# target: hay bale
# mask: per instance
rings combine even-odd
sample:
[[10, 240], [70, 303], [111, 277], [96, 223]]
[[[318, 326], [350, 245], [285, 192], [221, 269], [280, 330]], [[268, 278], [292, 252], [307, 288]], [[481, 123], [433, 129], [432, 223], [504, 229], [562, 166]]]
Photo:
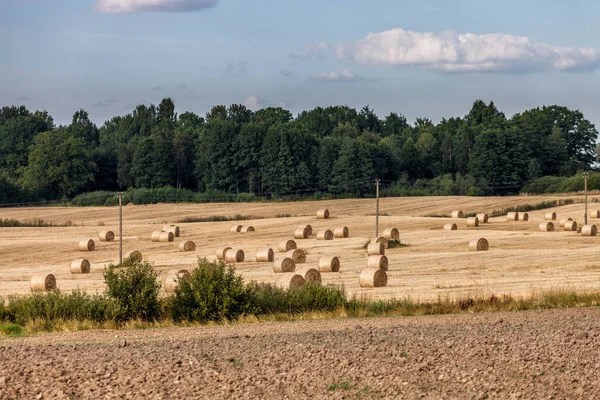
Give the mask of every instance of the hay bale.
[[388, 241], [388, 239], [384, 237], [379, 237], [375, 238], [370, 239], [370, 243], [381, 243], [383, 244], [385, 249], [387, 249], [389, 244]]
[[178, 286], [180, 280], [188, 280], [192, 277], [189, 271], [185, 269], [180, 270], [172, 270], [167, 272], [163, 281], [163, 287], [166, 293], [174, 293]]
[[564, 226], [563, 226], [565, 231], [577, 231], [578, 229], [577, 222], [572, 220], [565, 222]]
[[589, 217], [593, 219], [599, 219], [600, 217], [600, 210], [594, 210], [589, 213]]
[[286, 257], [291, 258], [296, 264], [305, 263], [306, 261], [306, 252], [300, 249], [294, 249], [287, 252], [286, 253]]
[[555, 212], [549, 212], [545, 214], [545, 220], [549, 221], [553, 221], [557, 219], [557, 216]]
[[310, 237], [312, 229], [309, 224], [306, 226], [300, 226], [295, 229], [294, 236], [295, 239], [307, 239]]
[[457, 210], [459, 211], [453, 211], [451, 215], [453, 219], [454, 218], [464, 218], [464, 214], [463, 211]]
[[130, 260], [136, 262], [141, 262], [143, 258], [142, 255], [142, 253], [136, 250], [134, 250], [127, 253], [126, 254], [124, 258], [124, 262], [126, 260]]
[[297, 270], [296, 269], [295, 273], [303, 277], [306, 283], [321, 284], [322, 281], [321, 274], [317, 269], [313, 268], [305, 268]]
[[588, 237], [597, 235], [597, 226], [595, 225], [585, 225], [581, 228], [581, 232], [583, 236], [587, 236]]
[[233, 249], [230, 247], [223, 247], [225, 248], [221, 248], [216, 251], [216, 256], [218, 260], [223, 260], [225, 259], [225, 255], [227, 251]]
[[192, 241], [182, 241], [179, 245], [179, 251], [184, 252], [191, 252], [196, 250], [196, 244]]
[[321, 257], [319, 260], [318, 264], [318, 268], [320, 272], [339, 272], [340, 267], [340, 263], [339, 258], [334, 256], [335, 257]]
[[283, 273], [294, 272], [296, 268], [295, 269], [295, 264], [293, 260], [291, 258], [287, 257], [283, 257], [275, 259], [273, 266], [273, 271], [276, 273]]
[[376, 268], [381, 269], [387, 271], [388, 269], [389, 264], [387, 256], [383, 255], [373, 255], [368, 257], [367, 263], [367, 267], [370, 268]]
[[467, 220], [467, 227], [478, 227], [479, 225], [479, 218], [477, 217], [469, 217]]
[[518, 214], [518, 220], [521, 221], [525, 222], [529, 220], [529, 214], [527, 212], [523, 212], [523, 213]]
[[554, 232], [555, 230], [554, 223], [552, 222], [542, 222], [544, 223], [540, 223], [539, 228], [540, 231], [543, 232]]
[[345, 227], [336, 227], [334, 230], [334, 237], [337, 238], [348, 238], [349, 236], [349, 231], [348, 227], [344, 226]]
[[160, 240], [160, 235], [165, 232], [161, 231], [153, 231], [151, 235], [151, 241], [154, 242], [159, 242]]
[[227, 263], [232, 263], [243, 262], [245, 258], [244, 250], [240, 250], [230, 249], [225, 252], [225, 258], [224, 258]]
[[169, 225], [164, 227], [163, 228], [163, 232], [171, 232], [173, 233], [175, 237], [180, 237], [180, 228], [176, 225]]
[[385, 253], [385, 248], [383, 244], [384, 243], [370, 243], [367, 248], [367, 251], [369, 256], [374, 255], [384, 255]]
[[311, 225], [306, 225], [306, 228], [309, 232], [309, 236], [312, 236], [313, 234], [313, 229]]
[[297, 245], [295, 241], [293, 240], [284, 240], [280, 242], [278, 247], [280, 252], [288, 252], [286, 251], [297, 249]]
[[57, 285], [56, 284], [56, 277], [52, 274], [45, 275], [35, 275], [31, 277], [30, 282], [30, 288], [31, 292], [46, 292], [56, 290]]
[[564, 227], [567, 222], [572, 221], [574, 220], [571, 218], [564, 218], [559, 221], [559, 225], [560, 227]]
[[88, 240], [84, 240], [80, 241], [78, 246], [80, 251], [94, 251], [95, 249], [95, 244], [94, 240], [90, 239], [86, 239]]
[[481, 239], [475, 239], [470, 241], [469, 244], [469, 250], [472, 251], [488, 251], [489, 249], [489, 244], [488, 240], [484, 238], [479, 238]]
[[234, 233], [238, 233], [242, 231], [241, 230], [243, 226], [241, 225], [232, 225], [230, 229], [230, 232]]
[[330, 215], [329, 210], [327, 209], [321, 209], [317, 211], [317, 219], [329, 219]]
[[383, 269], [377, 268], [367, 268], [362, 270], [360, 274], [359, 281], [361, 287], [366, 288], [370, 288], [385, 287], [387, 284], [387, 273]]
[[506, 222], [514, 221], [518, 221], [519, 219], [519, 213], [517, 212], [508, 212], [506, 216]]
[[457, 225], [454, 223], [448, 223], [450, 224], [445, 224], [444, 226], [444, 230], [457, 230]]
[[479, 223], [482, 224], [488, 223], [489, 217], [487, 213], [479, 213], [475, 216], [479, 219]]
[[282, 289], [287, 289], [301, 287], [305, 284], [305, 279], [301, 275], [293, 273], [286, 274], [282, 274], [278, 276], [275, 282], [275, 286]]
[[70, 267], [70, 272], [73, 274], [85, 274], [90, 273], [91, 267], [91, 266], [90, 262], [86, 259], [78, 259], [71, 262]]
[[259, 262], [270, 262], [274, 261], [274, 251], [270, 248], [264, 248], [262, 249], [258, 249], [256, 255], [256, 261]]
[[400, 240], [399, 230], [396, 228], [388, 228], [383, 231], [383, 237], [390, 240]]
[[241, 229], [241, 231], [242, 233], [255, 232], [255, 228], [251, 226], [243, 226]]
[[334, 236], [333, 232], [330, 230], [322, 230], [317, 233], [317, 240], [333, 240]]
[[163, 231], [165, 232], [161, 232], [159, 236], [159, 242], [173, 242], [175, 238], [175, 234], [173, 232], [169, 231]]
[[115, 237], [115, 236], [114, 232], [110, 231], [103, 231], [99, 233], [99, 240], [105, 242], [110, 242], [114, 241]]

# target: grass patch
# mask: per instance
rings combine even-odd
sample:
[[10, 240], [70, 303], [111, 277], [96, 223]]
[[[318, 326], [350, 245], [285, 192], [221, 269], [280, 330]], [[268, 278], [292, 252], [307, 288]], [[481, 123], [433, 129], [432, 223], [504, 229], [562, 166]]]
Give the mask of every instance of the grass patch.
[[[199, 223], [216, 222], [235, 221], [254, 220], [274, 218], [270, 216], [263, 216], [245, 215], [237, 214], [233, 216], [217, 215], [203, 217], [199, 217], [191, 216], [185, 217], [175, 222], [180, 223]], [[288, 218], [293, 217], [296, 215], [288, 214], [276, 214], [275, 218]]]
[[41, 219], [25, 220], [21, 220], [5, 218], [0, 218], [0, 227], [69, 227], [74, 225], [71, 221], [67, 221], [63, 223], [57, 223], [49, 221], [45, 221]]
[[390, 240], [388, 240], [388, 249], [409, 247], [408, 246], [408, 244], [403, 243], [402, 244], [400, 240], [392, 239]]
[[11, 337], [18, 337], [23, 336], [24, 332], [24, 327], [20, 325], [12, 323], [0, 323], [0, 333], [1, 335], [5, 335]]

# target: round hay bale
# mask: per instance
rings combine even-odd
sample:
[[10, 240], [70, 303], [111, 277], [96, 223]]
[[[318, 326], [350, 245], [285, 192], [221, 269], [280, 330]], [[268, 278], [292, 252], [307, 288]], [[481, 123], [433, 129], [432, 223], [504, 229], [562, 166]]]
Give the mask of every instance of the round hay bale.
[[383, 231], [383, 237], [390, 240], [400, 240], [399, 230], [396, 228], [388, 228]]
[[321, 257], [319, 260], [318, 264], [318, 268], [320, 272], [339, 272], [340, 267], [340, 263], [339, 258], [334, 256], [335, 257]]
[[467, 227], [478, 227], [479, 225], [479, 218], [477, 217], [469, 217], [467, 220]]
[[173, 233], [175, 237], [180, 237], [180, 229], [178, 226], [174, 225], [170, 225], [164, 232], [169, 232]]
[[154, 242], [159, 242], [160, 240], [160, 235], [165, 232], [161, 231], [153, 231], [151, 235], [151, 241]]
[[114, 232], [110, 231], [103, 231], [99, 233], [99, 240], [105, 242], [110, 242], [114, 241], [115, 237], [115, 236]]
[[600, 217], [600, 210], [593, 210], [589, 213], [589, 217], [595, 219], [599, 219]]
[[159, 236], [159, 242], [173, 242], [175, 238], [175, 234], [173, 232], [169, 231], [163, 231], [165, 232], [161, 232]]
[[225, 259], [225, 255], [227, 251], [233, 249], [230, 247], [223, 247], [225, 248], [221, 248], [216, 251], [216, 256], [218, 260], [223, 260]]
[[52, 274], [45, 275], [35, 275], [31, 277], [30, 282], [30, 288], [31, 292], [46, 292], [56, 290], [57, 285], [56, 284], [56, 277]]
[[488, 223], [489, 217], [487, 213], [479, 213], [475, 216], [479, 219], [479, 223], [481, 224], [485, 224]]
[[309, 230], [309, 226], [300, 226], [295, 229], [294, 236], [295, 239], [308, 239], [310, 236], [312, 229], [311, 227]]
[[518, 214], [518, 220], [521, 221], [525, 222], [529, 220], [529, 214], [527, 212], [523, 212], [523, 213]]
[[329, 210], [327, 209], [321, 209], [317, 211], [317, 218], [320, 219], [328, 219], [330, 216]]
[[348, 238], [349, 236], [349, 231], [348, 227], [344, 226], [345, 227], [336, 227], [334, 230], [334, 237], [337, 238]]
[[191, 252], [196, 250], [196, 244], [192, 241], [181, 241], [179, 245], [179, 251], [184, 252]]
[[280, 242], [278, 247], [280, 252], [286, 252], [290, 250], [297, 249], [297, 245], [295, 241], [293, 240], [284, 240]]
[[565, 231], [577, 231], [578, 229], [577, 222], [572, 220], [565, 222], [564, 226], [563, 226]]
[[251, 226], [243, 226], [241, 229], [241, 231], [242, 233], [255, 232], [255, 228]]
[[378, 268], [386, 271], [388, 270], [389, 262], [387, 256], [383, 255], [372, 255], [368, 257], [367, 263], [367, 267], [370, 268]]
[[383, 269], [377, 268], [367, 268], [362, 270], [360, 274], [359, 281], [361, 287], [366, 288], [370, 288], [385, 287], [387, 284], [387, 273]]
[[78, 246], [80, 251], [94, 251], [95, 249], [95, 244], [94, 240], [90, 239], [86, 239], [88, 240], [84, 240], [80, 241]]
[[243, 262], [245, 258], [245, 255], [243, 250], [228, 249], [225, 254], [225, 258], [224, 258], [227, 263], [232, 263]]
[[539, 225], [539, 230], [542, 232], [554, 232], [555, 228], [553, 223], [551, 222], [544, 222]]
[[332, 231], [330, 230], [322, 230], [317, 233], [317, 240], [333, 240], [334, 236]]
[[321, 274], [317, 269], [313, 268], [305, 268], [297, 270], [296, 269], [295, 273], [303, 277], [306, 283], [321, 284], [322, 281]]
[[453, 219], [454, 218], [464, 218], [464, 214], [463, 211], [457, 210], [459, 211], [453, 211], [451, 215]]
[[383, 244], [384, 243], [370, 243], [367, 248], [367, 251], [369, 256], [374, 255], [384, 255], [385, 253], [385, 248]]
[[305, 279], [301, 275], [293, 273], [288, 273], [286, 274], [282, 274], [277, 277], [275, 282], [275, 286], [282, 289], [287, 289], [301, 287], [305, 284]]
[[127, 253], [126, 254], [124, 258], [124, 262], [126, 260], [130, 260], [136, 262], [141, 262], [143, 258], [142, 255], [142, 253], [136, 250], [134, 250]]
[[454, 223], [448, 223], [450, 224], [445, 224], [444, 226], [444, 230], [457, 230], [457, 225]]
[[553, 221], [557, 219], [557, 216], [555, 212], [549, 212], [545, 214], [545, 220], [549, 221]]
[[572, 221], [574, 220], [571, 218], [564, 218], [559, 221], [559, 225], [560, 227], [564, 227], [567, 222]]
[[163, 287], [166, 293], [174, 293], [178, 286], [180, 280], [188, 280], [192, 277], [189, 271], [185, 269], [180, 270], [172, 270], [167, 272], [163, 281]]
[[129, 204], [128, 202], [126, 206], [132, 206], [136, 205], [132, 202], [129, 202]]
[[90, 273], [91, 267], [91, 266], [90, 262], [86, 259], [78, 259], [71, 262], [70, 267], [70, 272], [73, 274], [85, 274]]
[[484, 238], [479, 238], [481, 239], [475, 239], [470, 241], [469, 244], [469, 250], [472, 251], [488, 251], [489, 249], [489, 244], [488, 240]]
[[259, 262], [270, 262], [274, 261], [274, 251], [270, 248], [264, 248], [262, 249], [258, 249], [256, 255], [256, 261]]
[[294, 249], [288, 251], [285, 256], [292, 259], [294, 263], [298, 264], [305, 263], [306, 261], [306, 252], [300, 249]]
[[508, 212], [506, 216], [506, 222], [514, 221], [518, 221], [519, 219], [519, 213], [517, 212]]
[[283, 257], [275, 259], [273, 266], [273, 271], [276, 273], [283, 273], [294, 272], [296, 268], [295, 269], [295, 264], [293, 260], [291, 258], [287, 257]]
[[309, 234], [309, 236], [312, 236], [313, 234], [313, 229], [311, 225], [306, 225], [306, 229], [308, 230]]
[[370, 242], [371, 243], [381, 243], [383, 244], [385, 249], [387, 249], [389, 244], [388, 241], [388, 239], [384, 237], [379, 237], [375, 238], [372, 238]]
[[230, 229], [230, 232], [235, 233], [240, 233], [243, 227], [242, 225], [232, 225]]
[[588, 236], [588, 237], [597, 235], [597, 226], [595, 225], [585, 225], [581, 228], [581, 232], [583, 236]]

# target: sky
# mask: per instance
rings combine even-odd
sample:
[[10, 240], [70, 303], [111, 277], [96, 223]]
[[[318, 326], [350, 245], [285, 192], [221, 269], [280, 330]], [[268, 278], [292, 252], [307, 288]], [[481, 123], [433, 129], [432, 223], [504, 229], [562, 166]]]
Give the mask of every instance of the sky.
[[158, 104], [163, 97], [173, 98], [178, 112], [190, 111], [203, 115], [215, 105], [244, 104], [253, 110], [271, 106], [281, 106], [295, 113], [318, 106], [345, 105], [358, 108], [368, 105], [381, 117], [393, 112], [405, 115], [411, 123], [416, 118], [439, 119], [466, 115], [475, 99], [493, 102], [509, 116], [537, 106], [557, 104], [581, 110], [587, 118], [600, 127], [600, 1], [506, 0], [501, 2], [488, 0], [149, 0], [0, 0], [0, 106], [22, 104], [31, 109], [48, 110], [58, 124], [68, 124], [76, 110], [85, 109], [99, 126], [114, 116], [130, 113], [137, 104]]

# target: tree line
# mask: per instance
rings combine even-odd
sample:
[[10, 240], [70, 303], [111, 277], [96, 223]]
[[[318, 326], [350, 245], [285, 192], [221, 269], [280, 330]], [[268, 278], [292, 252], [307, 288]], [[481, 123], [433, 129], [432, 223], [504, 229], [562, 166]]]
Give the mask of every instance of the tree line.
[[376, 177], [393, 188], [439, 188], [447, 187], [451, 194], [487, 195], [517, 193], [527, 184], [545, 176], [571, 176], [579, 170], [592, 168], [596, 160], [597, 128], [579, 111], [560, 106], [544, 106], [525, 111], [508, 118], [491, 102], [475, 101], [466, 116], [441, 120], [437, 125], [427, 118], [419, 118], [411, 125], [402, 114], [391, 113], [381, 120], [369, 106], [358, 110], [345, 106], [318, 107], [294, 116], [287, 109], [270, 107], [254, 112], [242, 105], [215, 106], [203, 117], [192, 112], [177, 114], [172, 99], [164, 98], [158, 106], [139, 105], [129, 114], [112, 118], [97, 128], [85, 110], [76, 111], [70, 124], [57, 126], [47, 111], [30, 111], [25, 106], [7, 106], [0, 111], [0, 203], [72, 198], [84, 192], [171, 187], [196, 191], [277, 196], [328, 193], [362, 196], [370, 195]]

